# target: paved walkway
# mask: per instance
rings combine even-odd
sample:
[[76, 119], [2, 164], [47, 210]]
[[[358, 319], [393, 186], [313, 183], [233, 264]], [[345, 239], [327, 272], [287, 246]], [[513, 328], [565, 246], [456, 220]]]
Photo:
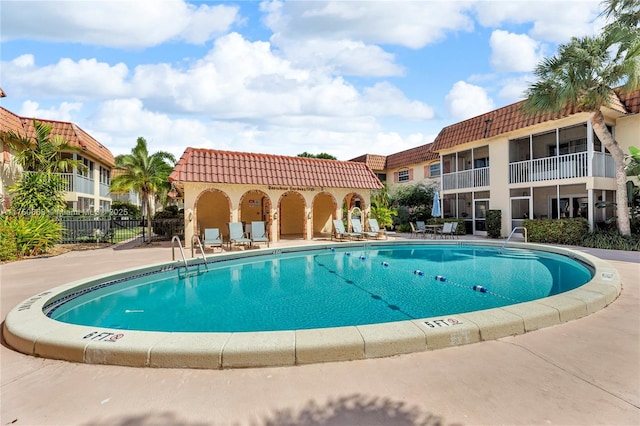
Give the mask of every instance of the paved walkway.
[[[136, 368], [80, 364], [30, 357], [13, 351], [4, 344], [1, 348], [0, 424], [31, 425], [398, 425], [487, 425], [491, 424], [526, 425], [640, 425], [640, 253], [584, 249], [590, 253], [610, 261], [621, 274], [623, 285], [622, 295], [608, 307], [582, 319], [518, 336], [447, 349], [405, 355], [389, 358], [277, 368], [233, 370], [195, 370]], [[51, 287], [85, 277], [131, 267], [170, 260], [172, 250], [164, 245], [144, 248], [115, 248], [69, 253], [55, 257], [14, 262], [0, 266], [1, 315], [3, 320], [10, 309], [26, 298]]]

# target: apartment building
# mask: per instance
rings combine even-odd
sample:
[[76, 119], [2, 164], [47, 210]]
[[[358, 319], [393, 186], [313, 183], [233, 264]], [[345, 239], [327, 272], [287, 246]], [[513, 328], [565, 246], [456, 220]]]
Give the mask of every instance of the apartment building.
[[[583, 217], [588, 219], [592, 228], [614, 214], [613, 210], [596, 208], [598, 201], [614, 202], [617, 186], [613, 159], [594, 132], [589, 120], [590, 113], [568, 108], [556, 114], [525, 115], [521, 109], [521, 101], [444, 128], [432, 143], [385, 157], [368, 154], [352, 160], [366, 162], [377, 173], [391, 178], [386, 180], [390, 190], [402, 182], [415, 183], [440, 176], [439, 185], [443, 216], [466, 220], [469, 233], [486, 236], [486, 214], [489, 209], [501, 210], [502, 214], [502, 234], [506, 235], [526, 218], [560, 218]], [[602, 108], [606, 123], [624, 152], [628, 154], [630, 146], [640, 146], [640, 90], [622, 96], [609, 108]], [[378, 168], [374, 169], [370, 159], [375, 159]]]
[[[59, 135], [73, 146], [80, 148], [81, 152], [71, 152], [62, 154], [80, 161], [86, 166], [83, 170], [74, 170], [68, 173], [61, 173], [66, 183], [65, 201], [69, 210], [76, 211], [110, 211], [112, 199], [109, 189], [111, 181], [111, 175], [115, 162], [113, 155], [107, 148], [74, 123], [34, 118], [21, 117], [0, 106], [0, 132], [12, 131], [20, 136], [35, 137], [34, 120], [51, 126], [51, 135]], [[10, 195], [7, 188], [15, 183], [23, 171], [15, 160], [14, 154], [8, 144], [0, 141], [2, 152], [1, 162], [0, 197], [2, 197], [2, 213], [10, 207]]]

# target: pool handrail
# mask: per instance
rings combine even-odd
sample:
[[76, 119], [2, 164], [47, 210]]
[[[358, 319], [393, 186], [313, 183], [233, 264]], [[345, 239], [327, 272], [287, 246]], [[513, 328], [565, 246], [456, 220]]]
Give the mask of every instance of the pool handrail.
[[171, 242], [172, 254], [172, 260], [176, 261], [175, 256], [175, 249], [174, 242], [177, 242], [185, 267], [186, 268], [188, 268], [188, 264], [186, 258], [181, 242], [179, 236], [175, 235], [172, 238]]

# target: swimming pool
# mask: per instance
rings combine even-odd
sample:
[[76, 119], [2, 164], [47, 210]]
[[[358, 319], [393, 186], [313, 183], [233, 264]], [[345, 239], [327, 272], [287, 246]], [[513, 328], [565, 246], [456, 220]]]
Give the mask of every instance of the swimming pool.
[[592, 271], [584, 264], [558, 254], [521, 249], [501, 249], [496, 247], [395, 245], [374, 247], [332, 248], [319, 251], [272, 254], [195, 266], [189, 269], [181, 268], [103, 283], [46, 305], [44, 311], [52, 319], [73, 324], [128, 330], [187, 332], [245, 332], [308, 329], [373, 324], [471, 312], [539, 299], [579, 287], [592, 279]]
[[23, 353], [82, 362], [148, 366], [211, 368], [289, 365], [393, 355], [486, 340], [524, 332], [578, 318], [605, 306], [616, 298], [620, 290], [615, 269], [600, 260], [581, 253], [532, 245], [501, 251], [498, 245], [474, 242], [434, 243], [406, 241], [353, 243], [258, 250], [214, 256], [206, 266], [197, 258], [187, 270], [174, 262], [73, 283], [30, 298], [7, 315], [4, 332], [7, 343]]

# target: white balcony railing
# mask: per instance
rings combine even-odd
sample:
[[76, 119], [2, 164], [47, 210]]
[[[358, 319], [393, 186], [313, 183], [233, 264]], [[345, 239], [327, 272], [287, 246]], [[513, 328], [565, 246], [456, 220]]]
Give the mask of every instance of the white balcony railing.
[[576, 153], [552, 157], [548, 157], [537, 159], [511, 163], [509, 165], [509, 182], [514, 183], [535, 182], [539, 181], [563, 179], [575, 178], [579, 178], [588, 176], [588, 159], [587, 152]]
[[[86, 194], [93, 194], [94, 190], [94, 180], [89, 178], [71, 173], [56, 173], [60, 176], [65, 180], [65, 185], [64, 190], [67, 192], [78, 192]], [[35, 173], [33, 172], [25, 171], [25, 174]]]
[[490, 186], [489, 167], [472, 169], [459, 172], [449, 173], [442, 174], [442, 180], [443, 190], [449, 190], [465, 188], [473, 188], [486, 186]]

